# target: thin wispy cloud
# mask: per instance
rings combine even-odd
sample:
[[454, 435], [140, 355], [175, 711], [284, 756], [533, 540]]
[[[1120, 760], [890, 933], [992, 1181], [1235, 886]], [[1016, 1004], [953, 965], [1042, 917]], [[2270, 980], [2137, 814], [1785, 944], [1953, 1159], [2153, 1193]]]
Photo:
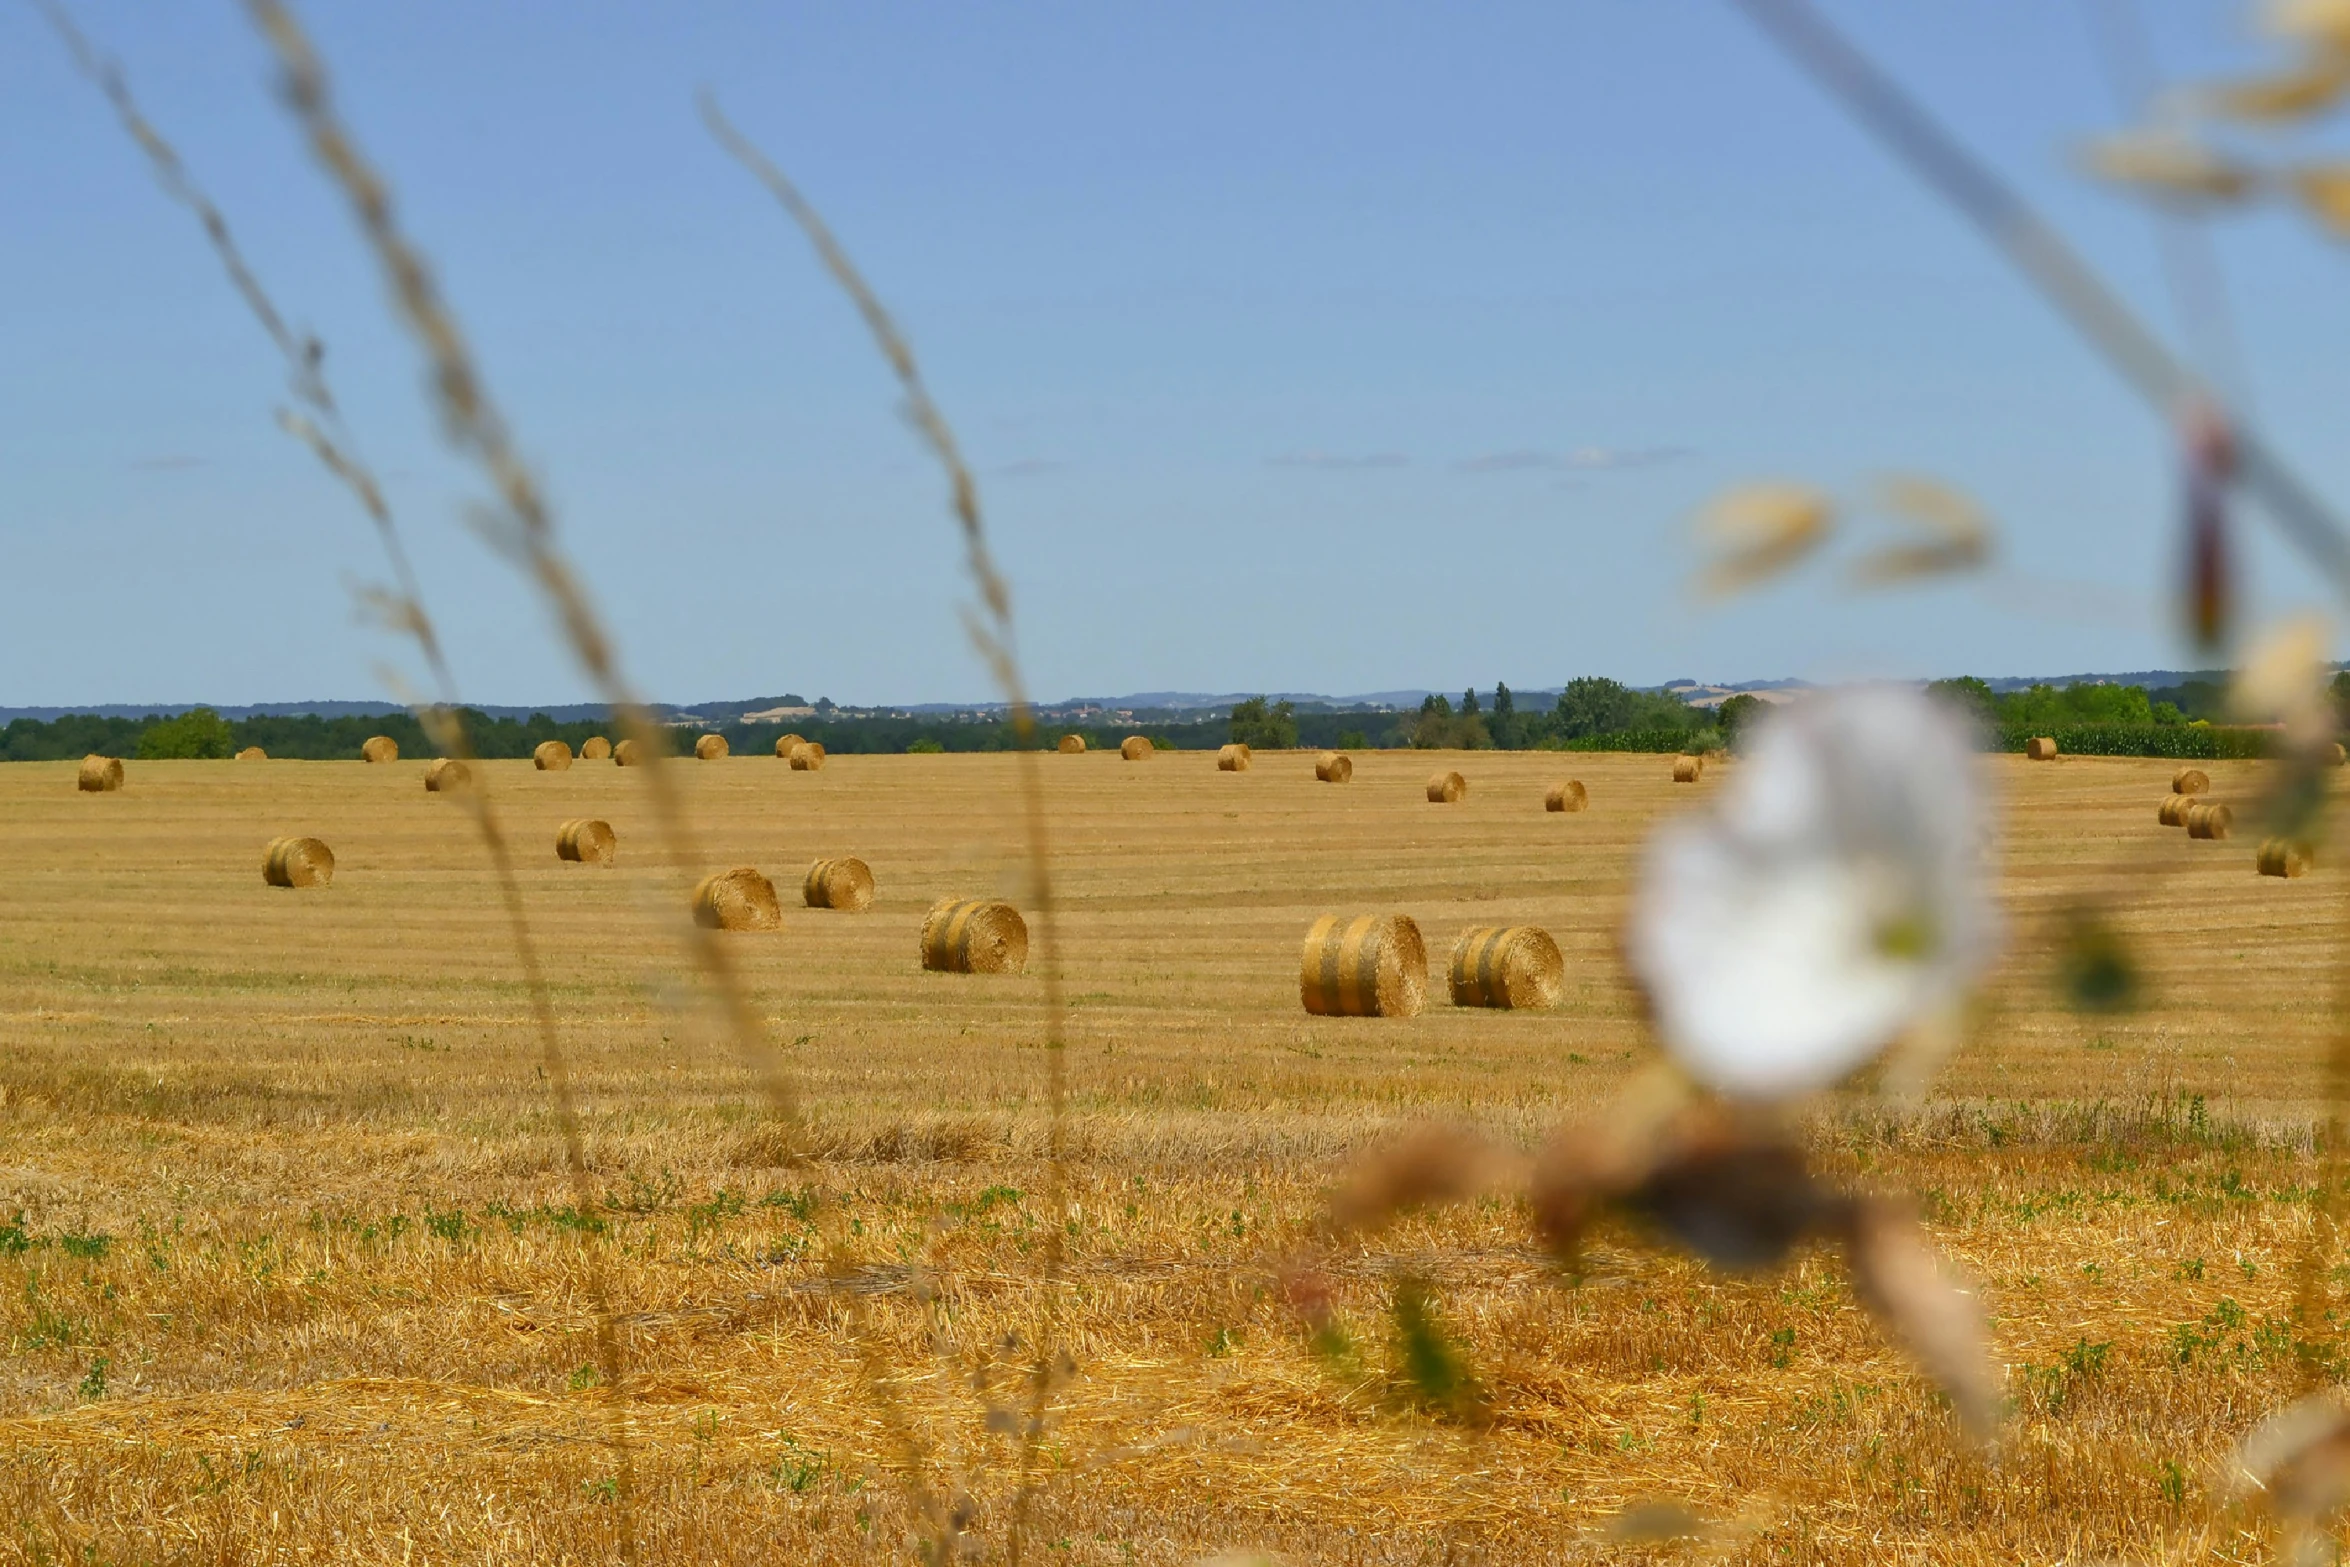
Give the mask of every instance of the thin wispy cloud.
[[1532, 471], [1581, 472], [1628, 469], [1658, 465], [1691, 456], [1691, 449], [1677, 446], [1624, 448], [1590, 445], [1559, 452], [1542, 449], [1507, 449], [1478, 454], [1455, 463], [1455, 470], [1466, 473], [1494, 473]]
[[128, 466], [132, 471], [145, 472], [160, 472], [184, 470], [205, 466], [208, 460], [199, 456], [183, 454], [166, 454], [132, 461]]
[[1408, 465], [1409, 459], [1403, 454], [1392, 452], [1375, 452], [1360, 454], [1346, 454], [1310, 449], [1271, 456], [1266, 460], [1269, 466], [1330, 471], [1345, 471], [1399, 468]]

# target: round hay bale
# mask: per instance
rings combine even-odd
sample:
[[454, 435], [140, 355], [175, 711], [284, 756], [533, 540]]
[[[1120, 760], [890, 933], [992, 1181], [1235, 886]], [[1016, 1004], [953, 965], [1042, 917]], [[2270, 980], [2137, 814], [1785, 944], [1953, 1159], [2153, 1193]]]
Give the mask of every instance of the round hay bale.
[[1149, 738], [1139, 735], [1132, 735], [1123, 740], [1120, 747], [1121, 759], [1131, 762], [1149, 760], [1155, 753], [1155, 748]]
[[2198, 801], [2188, 807], [2183, 814], [2190, 838], [2209, 840], [2227, 839], [2232, 823], [2232, 811], [2224, 803]]
[[1318, 781], [1343, 784], [1351, 780], [1353, 769], [1351, 758], [1343, 752], [1325, 752], [1318, 756], [1315, 765], [1315, 776]]
[[429, 792], [453, 792], [468, 787], [471, 781], [470, 769], [464, 761], [443, 757], [434, 759], [424, 774], [424, 787]]
[[624, 738], [611, 748], [611, 758], [617, 766], [626, 767], [644, 765], [647, 759], [642, 743], [633, 738]]
[[610, 824], [601, 819], [568, 819], [559, 826], [556, 842], [558, 860], [610, 866], [616, 853], [616, 835]]
[[804, 878], [803, 895], [807, 907], [848, 912], [863, 912], [871, 907], [875, 888], [874, 877], [865, 862], [853, 857], [816, 860]]
[[389, 736], [375, 735], [366, 740], [362, 747], [361, 754], [364, 761], [372, 764], [397, 762], [400, 754], [398, 743]]
[[567, 743], [557, 738], [540, 742], [533, 750], [534, 769], [545, 771], [565, 771], [572, 765], [573, 755]]
[[271, 840], [265, 849], [264, 878], [268, 885], [287, 888], [323, 887], [331, 883], [336, 861], [331, 850], [323, 841], [308, 837], [286, 836]]
[[1580, 812], [1586, 809], [1588, 804], [1588, 794], [1585, 786], [1580, 780], [1570, 779], [1554, 784], [1545, 795], [1545, 809], [1549, 812]]
[[1024, 967], [1029, 940], [1024, 920], [1016, 909], [1003, 901], [941, 899], [927, 913], [921, 931], [922, 965], [926, 970], [961, 973], [1020, 973]]
[[2186, 825], [2186, 814], [2189, 808], [2197, 803], [2193, 796], [2181, 793], [2172, 793], [2165, 798], [2158, 810], [2158, 822], [2165, 827], [2182, 827]]
[[1564, 959], [1552, 936], [1537, 926], [1471, 928], [1456, 941], [1450, 960], [1450, 995], [1455, 1006], [1513, 1009], [1555, 1007], [1563, 991]]
[[92, 754], [82, 759], [77, 776], [77, 789], [83, 792], [107, 792], [118, 791], [123, 787], [124, 775], [123, 763], [117, 758]]
[[1233, 743], [1220, 747], [1217, 759], [1217, 767], [1219, 771], [1236, 772], [1248, 770], [1253, 760], [1250, 748], [1246, 744]]
[[2211, 787], [2208, 775], [2198, 768], [2180, 768], [2174, 775], [2171, 785], [2172, 793], [2180, 795], [2192, 795], [2205, 792]]
[[611, 742], [605, 736], [595, 735], [583, 742], [578, 753], [581, 758], [587, 760], [603, 760], [611, 757], [613, 750]]
[[1675, 783], [1695, 783], [1701, 780], [1704, 766], [1702, 758], [1692, 755], [1677, 756], [1673, 764], [1672, 778]]
[[826, 761], [826, 754], [821, 744], [814, 742], [804, 742], [792, 749], [788, 761], [792, 771], [820, 771]]
[[1426, 785], [1426, 797], [1430, 803], [1456, 803], [1465, 796], [1467, 786], [1465, 778], [1457, 771], [1448, 770], [1431, 776]]
[[2307, 873], [2313, 862], [2313, 847], [2305, 842], [2283, 838], [2269, 838], [2260, 844], [2256, 853], [2256, 867], [2259, 875], [2289, 878], [2299, 877]]
[[1084, 754], [1088, 748], [1083, 735], [1071, 733], [1060, 737], [1057, 748], [1061, 754]]
[[2026, 755], [2028, 759], [2036, 761], [2050, 761], [2056, 759], [2058, 755], [2057, 743], [2050, 737], [2034, 737], [2027, 742]]
[[729, 743], [723, 735], [713, 733], [700, 736], [695, 743], [694, 754], [698, 760], [725, 759], [730, 753]]
[[695, 887], [692, 912], [697, 923], [705, 927], [732, 931], [777, 929], [781, 922], [780, 904], [772, 882], [753, 867], [739, 867], [707, 876]]
[[235, 756], [235, 760], [242, 761], [264, 761], [268, 759], [267, 754], [263, 748], [256, 746], [251, 746], [239, 750]]
[[789, 760], [792, 750], [807, 743], [803, 737], [796, 733], [786, 733], [775, 740], [774, 753], [778, 759]]
[[1406, 1017], [1417, 1015], [1424, 1006], [1427, 981], [1425, 947], [1415, 922], [1405, 915], [1361, 915], [1350, 920], [1327, 914], [1314, 921], [1305, 938], [1301, 964], [1301, 999], [1306, 1011], [1312, 1015]]

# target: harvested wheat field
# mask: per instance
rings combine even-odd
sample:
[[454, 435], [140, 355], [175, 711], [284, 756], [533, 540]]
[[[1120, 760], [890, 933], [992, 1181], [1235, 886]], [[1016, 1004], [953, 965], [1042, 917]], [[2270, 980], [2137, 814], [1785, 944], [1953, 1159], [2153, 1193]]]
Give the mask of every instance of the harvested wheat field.
[[[2310, 1150], [2344, 933], [2344, 871], [2259, 876], [2251, 840], [2197, 841], [2154, 820], [2173, 763], [1998, 758], [2008, 954], [1933, 1095], [1909, 1110], [1854, 1093], [1810, 1129], [1821, 1165], [1844, 1180], [1916, 1195], [1936, 1240], [1979, 1278], [2013, 1413], [1994, 1456], [1967, 1448], [1941, 1399], [1855, 1302], [1834, 1249], [1757, 1276], [1719, 1274], [1626, 1228], [1603, 1229], [1570, 1277], [1534, 1244], [1521, 1201], [1495, 1196], [1412, 1219], [1333, 1255], [1338, 1330], [1313, 1343], [1278, 1284], [1348, 1163], [1415, 1123], [1464, 1120], [1521, 1147], [1598, 1107], [1653, 1055], [1616, 938], [1647, 829], [1714, 798], [1654, 756], [1577, 756], [1593, 804], [1565, 834], [1540, 809], [1557, 758], [1480, 752], [1466, 799], [1426, 810], [1427, 754], [1359, 753], [1357, 788], [1319, 786], [1303, 756], [1270, 756], [1236, 789], [1207, 752], [1168, 752], [1149, 768], [1090, 753], [1037, 769], [1051, 817], [1067, 1011], [1065, 1185], [1055, 1186], [1041, 951], [1019, 976], [924, 972], [917, 936], [936, 899], [1001, 896], [1040, 924], [1018, 845], [1014, 757], [836, 755], [814, 791], [777, 770], [669, 765], [696, 822], [702, 864], [669, 868], [637, 771], [473, 764], [509, 835], [583, 1125], [589, 1203], [570, 1184], [546, 1066], [470, 812], [385, 766], [153, 762], [101, 809], [73, 789], [71, 763], [0, 766], [0, 1338], [0, 1556], [107, 1561], [619, 1561], [784, 1562], [924, 1560], [950, 1528], [969, 1559], [1111, 1563], [1621, 1560], [1829, 1563], [2258, 1560], [2271, 1527], [2227, 1499], [2220, 1464], [2240, 1435], [2338, 1353], [2331, 1321], [2291, 1315], [2320, 1169]], [[1320, 914], [1409, 914], [1438, 963], [1470, 926], [1542, 926], [1565, 956], [1563, 998], [1550, 1012], [1430, 1005], [1413, 1019], [1311, 1016], [1299, 1007], [1299, 938]], [[880, 891], [859, 919], [785, 903], [777, 930], [719, 933], [802, 1105], [785, 1125], [703, 1001], [685, 947], [693, 883], [738, 864], [781, 879], [852, 843]], [[2147, 971], [2141, 1011], [2082, 1016], [2056, 1000], [2050, 919], [2096, 897]], [[254, 874], [263, 844], [292, 831], [334, 844], [333, 884], [292, 896]], [[607, 820], [632, 851], [591, 877], [545, 854], [561, 822]], [[2258, 764], [2215, 763], [2209, 795], [2250, 815]], [[597, 1366], [598, 1287], [620, 1350], [617, 1388]], [[1059, 1366], [1040, 1409], [1032, 1375], [1041, 1346]]]

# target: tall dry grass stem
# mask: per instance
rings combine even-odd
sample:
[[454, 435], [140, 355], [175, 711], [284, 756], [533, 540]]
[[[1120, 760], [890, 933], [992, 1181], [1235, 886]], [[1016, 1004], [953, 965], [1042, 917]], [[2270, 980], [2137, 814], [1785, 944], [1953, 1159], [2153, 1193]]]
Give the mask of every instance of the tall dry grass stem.
[[1020, 780], [1033, 904], [1037, 913], [1048, 1077], [1048, 1196], [1053, 1218], [1041, 1249], [1042, 1313], [1027, 1419], [1023, 1425], [1018, 1487], [1007, 1537], [1007, 1560], [1019, 1567], [1034, 1496], [1036, 1463], [1054, 1383], [1056, 1322], [1068, 1201], [1066, 1167], [1066, 1060], [1063, 991], [1047, 815], [1036, 759], [1037, 732], [1032, 702], [1019, 664], [1010, 592], [989, 547], [977, 484], [950, 426], [929, 393], [909, 341], [820, 215], [776, 164], [736, 129], [709, 92], [699, 95], [700, 113], [714, 138], [764, 186], [803, 232], [826, 269], [851, 300], [900, 385], [908, 419], [943, 469], [982, 613], [964, 612], [965, 628], [1007, 699], [1020, 746]]

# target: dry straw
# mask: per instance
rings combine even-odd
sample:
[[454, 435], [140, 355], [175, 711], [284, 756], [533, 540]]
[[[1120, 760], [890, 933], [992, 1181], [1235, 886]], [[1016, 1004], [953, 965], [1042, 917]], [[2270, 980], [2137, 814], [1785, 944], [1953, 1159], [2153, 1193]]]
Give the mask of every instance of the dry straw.
[[2224, 803], [2198, 801], [2187, 808], [2183, 815], [2190, 838], [2209, 840], [2226, 839], [2230, 834], [2232, 823], [2232, 811]]
[[567, 743], [558, 739], [551, 739], [539, 743], [533, 750], [533, 766], [539, 771], [565, 771], [572, 765], [573, 755]]
[[590, 760], [603, 760], [609, 758], [613, 751], [612, 743], [605, 736], [598, 735], [590, 737], [582, 744], [578, 753], [581, 759]]
[[1538, 926], [1472, 928], [1464, 932], [1453, 947], [1450, 964], [1450, 995], [1455, 1006], [1513, 1009], [1553, 1007], [1563, 994], [1564, 958], [1552, 937]]
[[1364, 915], [1347, 920], [1335, 914], [1318, 917], [1306, 934], [1301, 961], [1301, 999], [1306, 1011], [1312, 1015], [1406, 1017], [1417, 1015], [1424, 1007], [1427, 981], [1425, 946], [1415, 922], [1405, 915]]
[[1350, 782], [1353, 771], [1353, 762], [1347, 754], [1338, 752], [1325, 752], [1318, 756], [1315, 765], [1315, 776], [1318, 781], [1342, 784]]
[[1252, 754], [1248, 745], [1235, 743], [1220, 747], [1217, 759], [1217, 767], [1219, 771], [1236, 772], [1249, 770], [1252, 760]]
[[1691, 755], [1682, 755], [1675, 758], [1672, 770], [1672, 780], [1676, 783], [1697, 783], [1702, 777], [1704, 763], [1701, 757]]
[[1584, 784], [1580, 780], [1570, 779], [1554, 784], [1545, 795], [1545, 809], [1549, 812], [1582, 812], [1588, 807], [1588, 793]]
[[1087, 743], [1082, 735], [1071, 733], [1060, 737], [1057, 748], [1061, 754], [1084, 754], [1087, 749]]
[[645, 745], [635, 737], [623, 738], [610, 750], [611, 759], [617, 766], [628, 767], [644, 765], [647, 759]]
[[1458, 771], [1448, 770], [1432, 775], [1426, 784], [1426, 797], [1430, 803], [1455, 803], [1464, 798], [1467, 787], [1466, 779]]
[[826, 754], [822, 745], [815, 742], [802, 742], [789, 753], [788, 764], [792, 771], [820, 771], [826, 760]]
[[463, 790], [471, 784], [470, 768], [462, 761], [448, 757], [434, 759], [424, 774], [424, 787], [428, 792], [445, 793]]
[[308, 837], [285, 836], [271, 840], [265, 849], [263, 872], [267, 885], [289, 888], [323, 887], [331, 883], [336, 863], [331, 849], [321, 840]]
[[2029, 740], [2026, 750], [2027, 759], [2038, 761], [2053, 761], [2059, 754], [2056, 741], [2050, 737], [2036, 737]]
[[1121, 758], [1129, 762], [1148, 760], [1155, 754], [1155, 749], [1149, 738], [1139, 735], [1128, 736], [1120, 745]]
[[2210, 779], [2204, 771], [2192, 767], [2179, 769], [2174, 775], [2171, 785], [2172, 791], [2179, 795], [2193, 795], [2205, 792], [2210, 788]]
[[732, 931], [777, 929], [782, 921], [780, 903], [771, 881], [753, 867], [739, 867], [707, 876], [696, 886], [693, 896], [693, 916], [697, 924], [705, 928]]
[[2299, 877], [2307, 873], [2313, 862], [2313, 849], [2307, 842], [2284, 838], [2270, 838], [2260, 843], [2256, 855], [2256, 868], [2260, 875], [2287, 878]]
[[927, 970], [958, 973], [1020, 973], [1025, 965], [1029, 945], [1026, 922], [1014, 906], [998, 900], [967, 900], [941, 899], [928, 911], [921, 929], [922, 966]]
[[774, 746], [774, 754], [779, 759], [789, 760], [793, 750], [807, 743], [802, 735], [795, 733], [785, 733], [777, 739]]
[[611, 825], [601, 819], [568, 819], [559, 826], [556, 840], [558, 860], [607, 866], [613, 863], [616, 852], [616, 835]]
[[267, 754], [263, 748], [256, 746], [250, 746], [238, 751], [235, 756], [235, 760], [242, 761], [264, 761], [268, 759]]
[[876, 885], [870, 869], [860, 858], [844, 857], [816, 860], [803, 880], [804, 903], [809, 907], [847, 912], [863, 912], [871, 907]]
[[723, 735], [712, 733], [700, 736], [695, 743], [694, 754], [698, 760], [712, 760], [726, 758], [730, 753], [730, 745]]
[[123, 788], [124, 770], [122, 762], [117, 758], [92, 754], [82, 759], [77, 776], [77, 788], [83, 792], [111, 792]]
[[364, 761], [373, 764], [391, 763], [399, 760], [400, 752], [397, 742], [388, 736], [376, 735], [365, 741], [361, 749], [361, 756]]
[[2166, 797], [2158, 809], [2158, 822], [2165, 827], [2185, 827], [2187, 810], [2198, 803], [2192, 795], [2174, 792]]

